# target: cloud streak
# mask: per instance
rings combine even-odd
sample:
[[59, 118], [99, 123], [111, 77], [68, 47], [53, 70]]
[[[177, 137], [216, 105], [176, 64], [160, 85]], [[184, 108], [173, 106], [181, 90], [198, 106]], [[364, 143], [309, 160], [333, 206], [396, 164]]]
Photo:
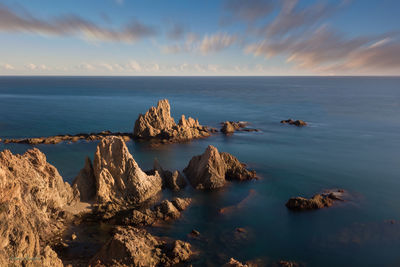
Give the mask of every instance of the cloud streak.
[[119, 29], [111, 29], [105, 28], [76, 15], [67, 15], [47, 20], [40, 19], [28, 13], [22, 16], [2, 5], [0, 5], [0, 31], [7, 32], [19, 32], [39, 34], [59, 36], [75, 36], [90, 40], [98, 41], [121, 42], [135, 42], [142, 38], [152, 36], [156, 34], [156, 30], [152, 27], [143, 24], [137, 21], [133, 21]]

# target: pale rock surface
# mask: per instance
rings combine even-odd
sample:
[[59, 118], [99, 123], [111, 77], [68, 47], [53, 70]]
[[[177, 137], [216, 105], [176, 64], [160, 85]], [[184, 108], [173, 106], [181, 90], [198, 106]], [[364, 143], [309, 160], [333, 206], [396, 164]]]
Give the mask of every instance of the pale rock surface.
[[96, 193], [97, 201], [101, 203], [107, 202], [126, 203], [140, 203], [154, 196], [160, 192], [162, 187], [162, 180], [160, 176], [157, 172], [153, 175], [147, 175], [138, 165], [132, 156], [129, 152], [123, 139], [119, 137], [112, 136], [102, 139], [98, 145], [95, 155], [93, 167], [96, 180]]
[[44, 154], [35, 148], [27, 151], [22, 155], [14, 155], [8, 150], [0, 151], [0, 266], [16, 265], [33, 266], [63, 266], [62, 262], [50, 247], [45, 245], [49, 240], [63, 229], [68, 216], [66, 209], [78, 203], [79, 197], [79, 192], [73, 190], [69, 184], [65, 183], [55, 167], [48, 163]]
[[194, 188], [199, 189], [213, 189], [223, 187], [227, 180], [240, 180], [238, 181], [255, 179], [256, 175], [255, 171], [250, 171], [245, 168], [245, 164], [239, 162], [237, 158], [228, 153], [223, 152], [221, 153], [213, 146], [209, 145], [206, 150], [202, 155], [194, 156], [190, 161], [187, 167], [183, 171]]
[[183, 114], [178, 124], [176, 124], [174, 119], [170, 116], [170, 105], [168, 99], [163, 99], [158, 102], [157, 107], [152, 107], [144, 114], [140, 114], [135, 123], [133, 135], [135, 138], [144, 139], [152, 139], [165, 140], [171, 142], [179, 142], [188, 141], [192, 139], [206, 137], [211, 135], [206, 127], [200, 125], [198, 121], [191, 118], [186, 119]]

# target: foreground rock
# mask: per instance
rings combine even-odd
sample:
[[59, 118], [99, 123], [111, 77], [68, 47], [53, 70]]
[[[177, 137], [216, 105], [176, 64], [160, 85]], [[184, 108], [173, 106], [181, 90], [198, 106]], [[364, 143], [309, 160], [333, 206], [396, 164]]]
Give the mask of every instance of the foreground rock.
[[150, 234], [145, 230], [132, 227], [118, 227], [112, 237], [92, 259], [89, 263], [94, 266], [172, 266], [181, 262], [187, 261], [190, 257], [192, 253], [190, 245], [191, 244], [178, 240], [168, 243]]
[[201, 138], [210, 136], [210, 133], [206, 127], [200, 125], [198, 121], [191, 118], [186, 119], [183, 114], [178, 124], [175, 123], [174, 118], [171, 117], [170, 112], [170, 105], [167, 99], [158, 101], [157, 107], [152, 107], [144, 114], [140, 114], [135, 123], [133, 135], [135, 138], [142, 139], [150, 139], [169, 142], [179, 142], [188, 141], [192, 139]]
[[232, 134], [236, 131], [246, 131], [250, 132], [259, 131], [258, 129], [247, 128], [248, 124], [247, 122], [243, 122], [239, 121], [239, 122], [230, 121], [226, 121], [220, 124], [222, 124], [221, 132], [222, 132], [225, 134]]
[[281, 123], [286, 124], [288, 124], [298, 126], [305, 126], [308, 124], [302, 120], [297, 120], [289, 119], [287, 120], [282, 120]]
[[99, 133], [82, 133], [74, 135], [61, 135], [46, 137], [31, 138], [13, 139], [4, 139], [3, 142], [6, 143], [20, 143], [33, 145], [42, 144], [57, 144], [63, 142], [76, 142], [80, 140], [92, 141], [99, 140], [103, 139], [104, 137], [111, 136], [117, 136], [121, 137], [125, 141], [129, 141], [132, 137], [131, 133], [112, 132], [108, 131], [103, 131]]
[[210, 145], [202, 155], [194, 156], [190, 161], [187, 167], [183, 171], [194, 188], [199, 189], [213, 189], [223, 187], [227, 180], [237, 180], [241, 181], [246, 180], [250, 180], [256, 178], [256, 174], [255, 171], [250, 171], [245, 168], [245, 164], [239, 162], [235, 157], [228, 153], [223, 152], [219, 153], [216, 147]]
[[55, 167], [47, 163], [45, 155], [37, 149], [32, 149], [21, 155], [13, 155], [10, 151], [6, 150], [0, 153], [0, 266], [64, 266], [56, 253], [46, 244], [65, 227], [65, 223], [69, 220], [71, 207], [78, 203], [79, 193], [71, 188], [69, 184], [65, 183]]
[[302, 197], [298, 197], [290, 198], [288, 202], [286, 203], [286, 207], [289, 209], [299, 211], [320, 209], [326, 207], [331, 207], [334, 203], [334, 201], [343, 201], [342, 194], [343, 196], [344, 191], [340, 189], [336, 191], [329, 191], [321, 194], [317, 194], [313, 196], [313, 197], [309, 199]]
[[89, 196], [93, 195], [93, 186], [87, 186], [94, 184], [96, 189], [95, 194], [96, 201], [100, 203], [112, 202], [122, 204], [138, 204], [158, 194], [161, 190], [162, 186], [162, 182], [161, 178], [157, 172], [153, 175], [148, 175], [142, 171], [132, 156], [125, 144], [124, 140], [120, 137], [111, 136], [102, 139], [98, 146], [94, 157], [93, 170], [93, 176], [88, 161], [86, 167], [81, 171], [82, 177], [77, 176], [75, 183], [83, 196]]

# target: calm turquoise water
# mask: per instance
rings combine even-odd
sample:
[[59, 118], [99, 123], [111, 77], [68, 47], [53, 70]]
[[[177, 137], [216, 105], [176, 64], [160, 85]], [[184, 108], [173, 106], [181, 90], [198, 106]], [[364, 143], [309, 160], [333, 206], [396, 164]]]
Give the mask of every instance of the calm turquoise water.
[[[202, 153], [210, 143], [220, 150], [231, 153], [257, 171], [262, 180], [245, 183], [234, 183], [223, 190], [215, 192], [196, 192], [189, 188], [180, 194], [194, 196], [194, 203], [181, 219], [165, 227], [153, 230], [163, 235], [189, 240], [202, 256], [194, 260], [194, 266], [218, 266], [232, 256], [242, 261], [261, 259], [271, 262], [281, 259], [295, 260], [311, 266], [400, 266], [400, 84], [400, 78], [350, 77], [343, 78], [311, 77], [217, 77], [187, 78], [177, 77], [91, 78], [79, 77], [0, 77], [0, 138], [55, 135], [62, 133], [94, 132], [103, 130], [120, 131], [131, 131], [138, 114], [144, 112], [161, 98], [169, 98], [172, 108], [172, 114], [177, 120], [182, 113], [199, 119], [202, 124], [213, 126], [224, 120], [244, 120], [263, 131], [256, 133], [238, 133], [229, 137], [218, 135], [189, 143], [152, 147], [144, 143], [128, 143], [129, 149], [142, 168], [150, 169], [156, 156], [165, 168], [183, 169], [193, 155]], [[82, 142], [71, 144], [45, 145], [38, 146], [58, 169], [66, 181], [71, 181], [83, 165], [85, 155], [93, 156], [97, 144]], [[331, 208], [314, 212], [294, 213], [287, 210], [284, 205], [288, 198], [299, 195], [309, 196], [328, 188], [344, 188], [351, 194], [350, 200]], [[282, 125], [278, 122], [289, 117], [309, 122], [309, 127], [300, 128]], [[229, 214], [220, 214], [218, 209], [236, 204], [248, 196], [252, 189], [256, 192]], [[0, 144], [0, 150], [7, 149], [20, 153], [28, 149], [28, 145]], [[234, 234], [236, 227], [245, 227], [249, 233], [245, 239]], [[189, 239], [187, 235], [194, 228], [202, 233], [200, 240]], [[386, 220], [399, 220], [393, 225]]]

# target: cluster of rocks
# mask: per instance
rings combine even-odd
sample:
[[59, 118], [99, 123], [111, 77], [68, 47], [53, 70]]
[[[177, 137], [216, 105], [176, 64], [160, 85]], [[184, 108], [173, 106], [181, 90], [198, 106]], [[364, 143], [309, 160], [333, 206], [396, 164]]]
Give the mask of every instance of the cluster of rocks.
[[43, 144], [57, 144], [63, 142], [69, 142], [73, 143], [82, 140], [91, 141], [100, 140], [107, 136], [117, 136], [121, 137], [125, 141], [129, 141], [132, 137], [132, 133], [126, 133], [106, 131], [104, 131], [97, 133], [81, 133], [74, 135], [68, 135], [70, 134], [46, 137], [30, 138], [12, 139], [8, 139], [0, 140], [1, 141], [6, 144], [9, 143], [17, 143], [34, 145]]
[[72, 215], [71, 211], [80, 212], [77, 207], [79, 200], [79, 192], [63, 180], [55, 167], [48, 163], [44, 154], [37, 149], [32, 149], [21, 155], [14, 155], [8, 150], [0, 151], [0, 266], [64, 266], [54, 250], [48, 244], [53, 237], [62, 231], [70, 220]]
[[163, 99], [158, 102], [157, 107], [152, 107], [144, 114], [140, 114], [135, 123], [133, 134], [134, 137], [139, 139], [154, 140], [160, 140], [164, 142], [181, 142], [188, 141], [192, 139], [201, 138], [210, 136], [210, 132], [207, 127], [200, 125], [198, 121], [190, 117], [187, 120], [183, 114], [177, 125], [170, 113], [170, 105], [168, 99]]
[[[250, 262], [243, 263], [233, 258], [229, 258], [231, 259], [223, 266], [226, 267], [256, 267], [260, 266], [260, 265], [256, 263]], [[299, 267], [304, 266], [299, 263], [294, 261], [292, 261], [280, 260], [280, 261], [270, 264], [267, 266], [276, 267]], [[264, 266], [264, 265], [265, 264], [261, 265]]]
[[187, 167], [183, 171], [193, 187], [197, 189], [214, 189], [222, 187], [225, 185], [227, 180], [234, 180], [241, 181], [255, 179], [256, 175], [255, 171], [246, 170], [246, 165], [238, 161], [238, 159], [230, 154], [225, 152], [220, 152], [213, 146], [209, 145], [202, 155], [194, 156], [190, 161]]
[[313, 198], [296, 197], [290, 198], [286, 204], [286, 207], [291, 210], [301, 211], [306, 210], [312, 210], [319, 209], [327, 207], [331, 207], [334, 203], [336, 201], [343, 201], [343, 197], [342, 196], [344, 192], [344, 190], [340, 189], [339, 190], [333, 191], [329, 191], [321, 194], [317, 194], [312, 197]]
[[236, 131], [237, 131], [258, 132], [259, 130], [258, 129], [248, 128], [247, 129], [248, 123], [249, 122], [243, 122], [239, 121], [239, 122], [230, 121], [226, 121], [221, 123], [222, 125], [221, 132], [225, 134], [232, 134]]
[[287, 120], [282, 120], [281, 123], [284, 124], [288, 124], [297, 126], [301, 127], [299, 126], [305, 126], [308, 124], [302, 120], [297, 120], [289, 119]]

